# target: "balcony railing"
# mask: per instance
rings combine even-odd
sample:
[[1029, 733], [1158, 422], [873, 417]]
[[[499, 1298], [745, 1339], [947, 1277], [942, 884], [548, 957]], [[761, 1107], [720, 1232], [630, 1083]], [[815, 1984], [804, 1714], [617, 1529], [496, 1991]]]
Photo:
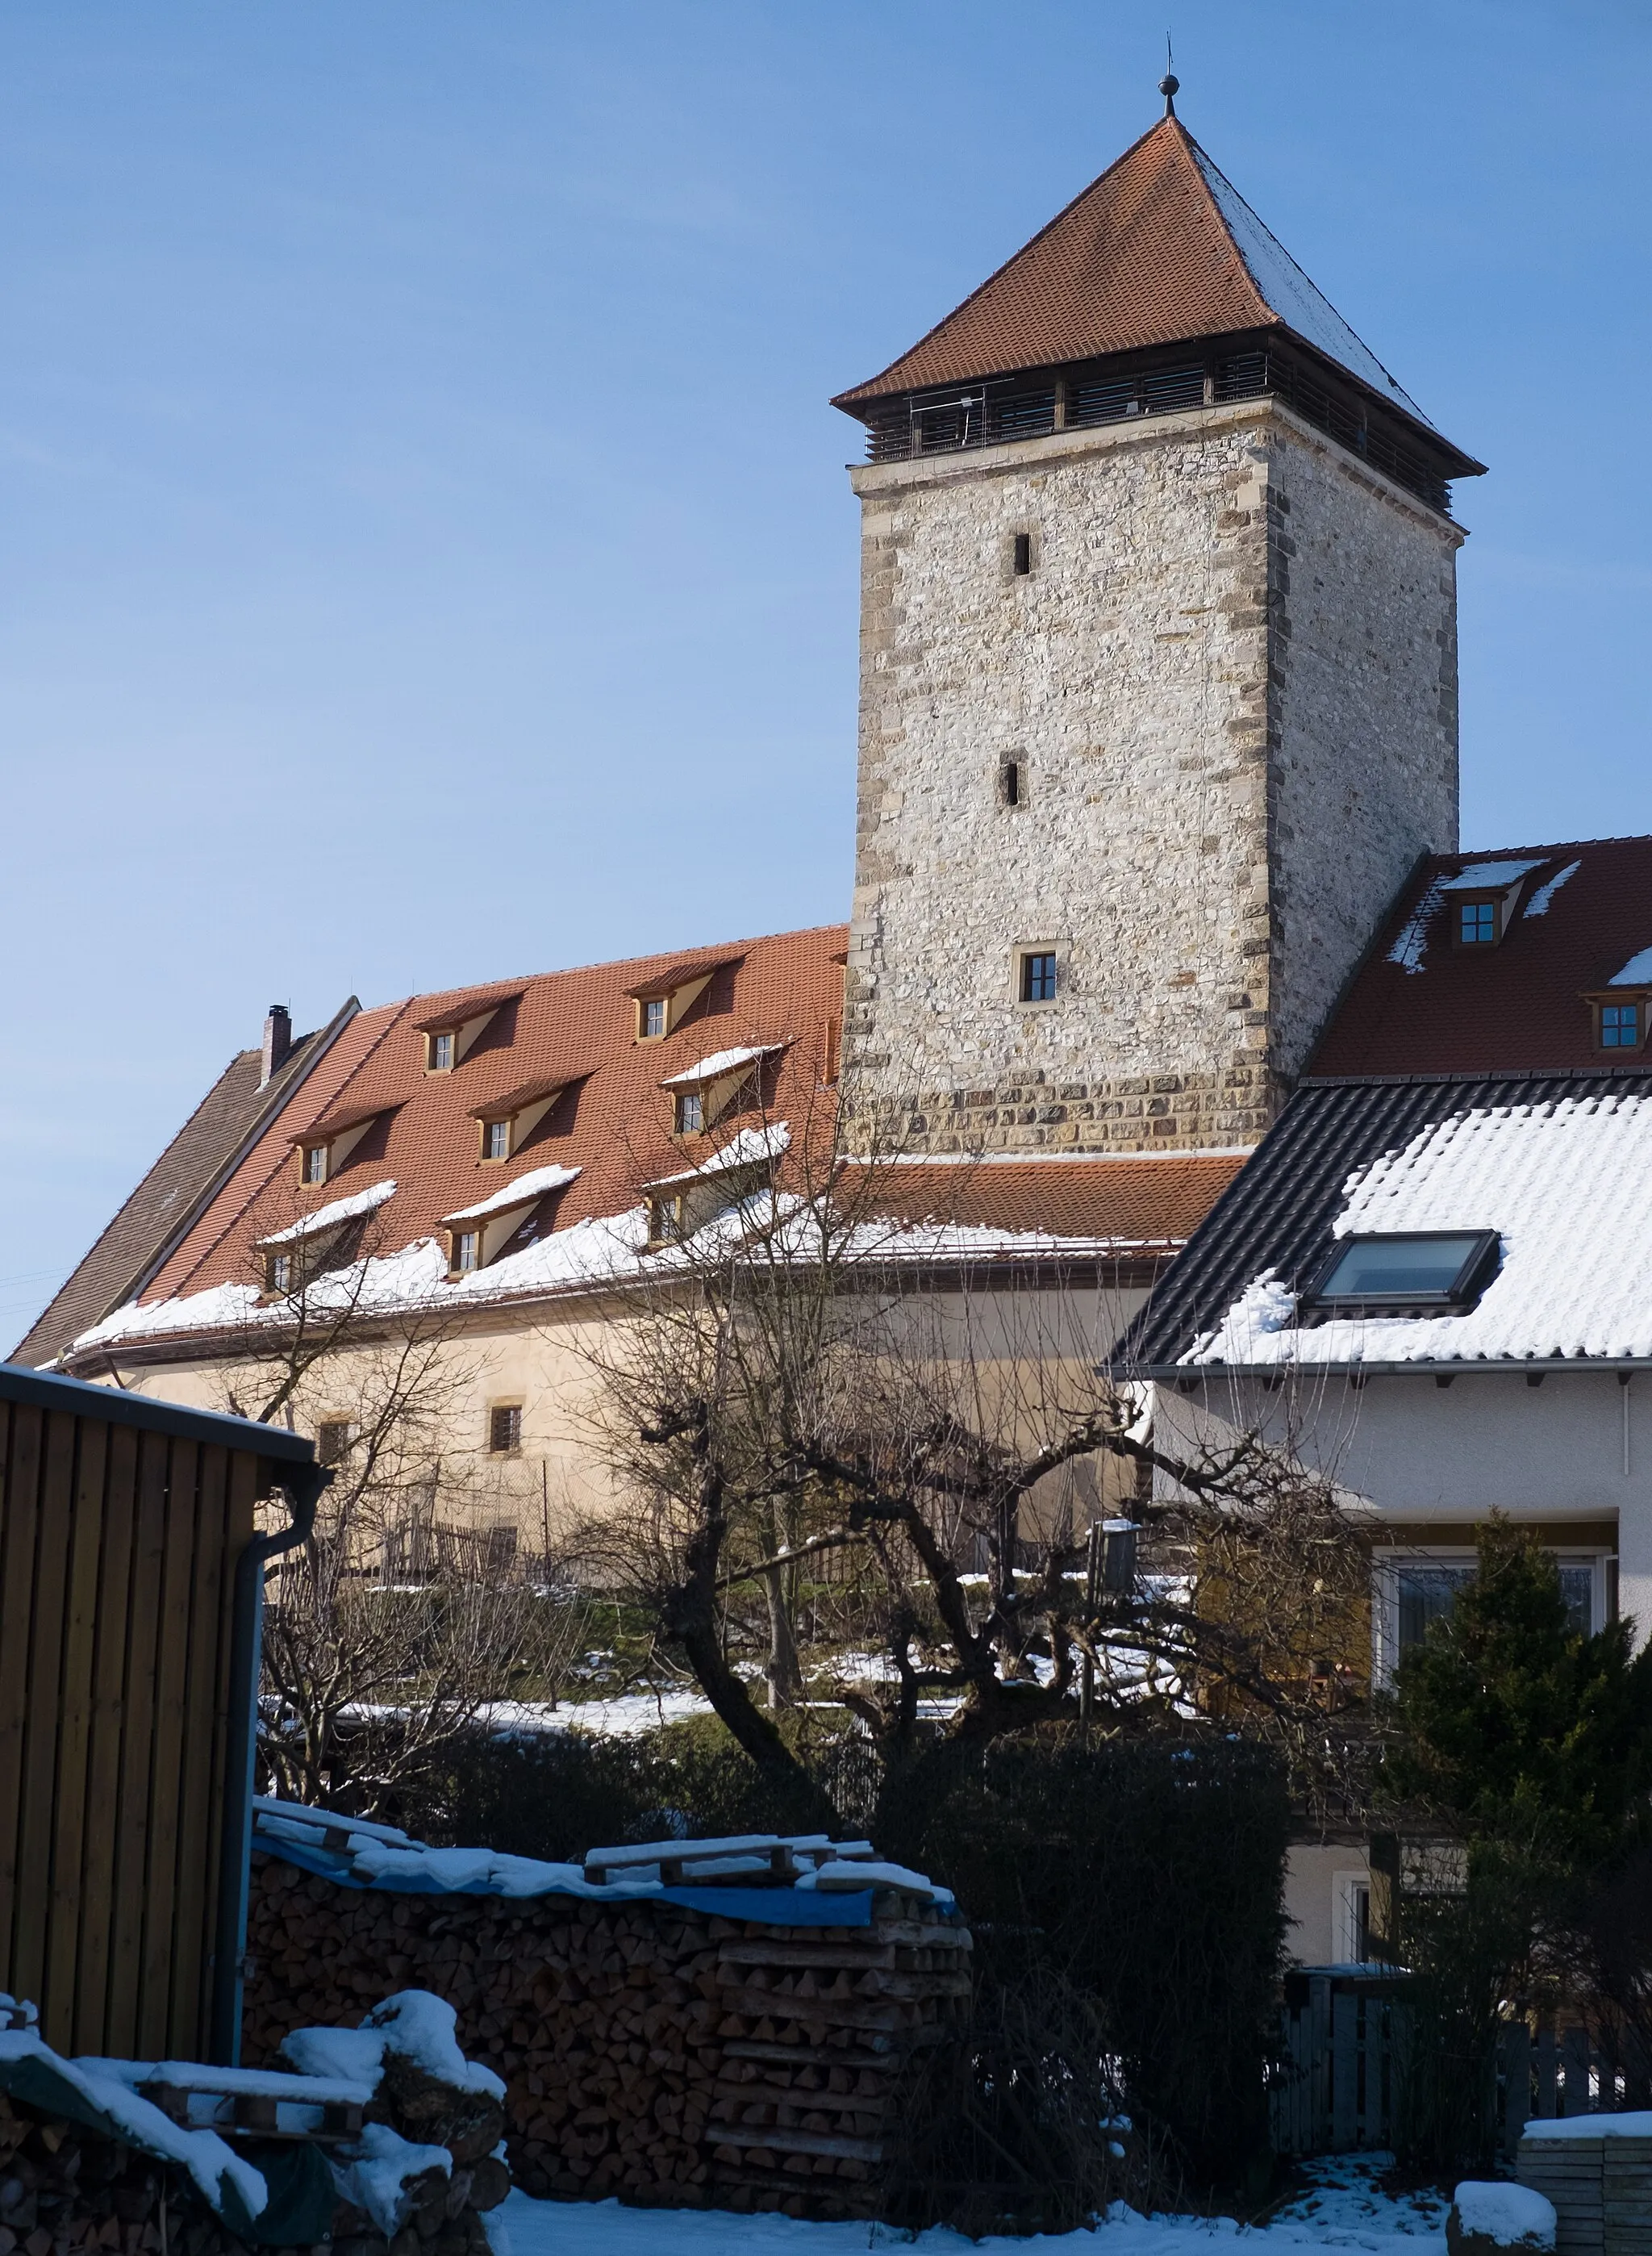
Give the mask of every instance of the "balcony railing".
[[910, 394], [880, 412], [868, 432], [867, 459], [882, 463], [990, 446], [1259, 397], [1280, 397], [1308, 422], [1323, 430], [1442, 514], [1451, 515], [1450, 483], [1431, 462], [1322, 384], [1295, 356], [1262, 348], [1215, 359], [1117, 375], [1081, 376], [1060, 385], [1051, 380], [1028, 385], [1009, 379], [969, 384], [945, 393]]

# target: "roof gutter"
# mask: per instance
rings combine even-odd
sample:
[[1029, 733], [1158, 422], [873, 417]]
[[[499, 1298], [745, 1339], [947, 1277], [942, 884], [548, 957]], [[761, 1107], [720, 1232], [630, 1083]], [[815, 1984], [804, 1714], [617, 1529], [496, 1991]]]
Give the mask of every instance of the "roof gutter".
[[313, 1530], [318, 1499], [333, 1477], [331, 1470], [311, 1462], [288, 1467], [279, 1485], [292, 1515], [287, 1527], [252, 1538], [236, 1562], [232, 1607], [228, 1722], [208, 2056], [217, 2065], [238, 2066], [246, 1968], [245, 1951], [249, 1903], [252, 1810], [265, 1566], [271, 1559], [306, 1541]]
[[1301, 1362], [1255, 1364], [1218, 1363], [1132, 1367], [1121, 1363], [1098, 1367], [1107, 1375], [1144, 1381], [1177, 1384], [1188, 1392], [1200, 1380], [1240, 1378], [1281, 1383], [1287, 1378], [1341, 1378], [1357, 1384], [1375, 1377], [1430, 1377], [1442, 1382], [1463, 1375], [1537, 1377], [1556, 1373], [1599, 1376], [1614, 1372], [1624, 1381], [1638, 1371], [1652, 1370], [1652, 1357], [1547, 1357], [1380, 1362]]

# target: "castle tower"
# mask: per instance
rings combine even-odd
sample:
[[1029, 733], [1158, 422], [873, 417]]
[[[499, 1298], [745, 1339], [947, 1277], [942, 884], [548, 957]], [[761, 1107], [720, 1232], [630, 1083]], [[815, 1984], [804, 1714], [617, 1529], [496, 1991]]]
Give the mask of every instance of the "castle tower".
[[1267, 1124], [1383, 910], [1418, 855], [1457, 844], [1456, 551], [1448, 481], [1482, 468], [1442, 438], [1175, 119], [1164, 118], [911, 351], [834, 403], [867, 425], [868, 462], [851, 473], [864, 512], [858, 850], [846, 1033], [861, 1102], [894, 1114], [912, 1149], [1187, 1150], [1254, 1143]]

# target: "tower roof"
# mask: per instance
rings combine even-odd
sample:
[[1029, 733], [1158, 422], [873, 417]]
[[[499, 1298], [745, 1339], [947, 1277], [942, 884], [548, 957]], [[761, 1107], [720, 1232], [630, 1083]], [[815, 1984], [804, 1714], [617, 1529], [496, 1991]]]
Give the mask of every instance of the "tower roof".
[[1210, 336], [1267, 328], [1287, 329], [1424, 429], [1434, 427], [1175, 117], [1167, 115], [941, 322], [877, 377], [838, 396], [833, 404], [849, 412], [892, 395]]

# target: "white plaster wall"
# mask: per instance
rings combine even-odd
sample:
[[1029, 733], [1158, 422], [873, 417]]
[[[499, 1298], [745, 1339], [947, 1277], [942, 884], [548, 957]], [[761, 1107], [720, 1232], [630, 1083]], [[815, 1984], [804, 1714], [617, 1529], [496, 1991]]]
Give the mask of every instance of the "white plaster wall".
[[1199, 1395], [1158, 1388], [1158, 1427], [1168, 1437], [1192, 1438], [1202, 1428], [1256, 1426], [1335, 1475], [1353, 1503], [1398, 1521], [1461, 1521], [1500, 1510], [1517, 1519], [1618, 1521], [1619, 1611], [1635, 1618], [1641, 1643], [1652, 1635], [1652, 1372], [1639, 1373], [1626, 1390], [1612, 1372], [1551, 1372], [1535, 1388], [1522, 1377], [1463, 1372], [1440, 1388], [1431, 1374], [1373, 1378], [1357, 1390], [1342, 1379], [1298, 1373], [1276, 1395], [1246, 1381], [1213, 1375]]
[[1340, 1962], [1342, 1955], [1337, 1931], [1337, 1888], [1341, 1875], [1356, 1875], [1368, 1886], [1368, 1865], [1365, 1850], [1358, 1845], [1293, 1844], [1289, 1852], [1284, 1890], [1284, 1906], [1290, 1924], [1285, 1946], [1288, 1956], [1297, 1964], [1322, 1966]]

